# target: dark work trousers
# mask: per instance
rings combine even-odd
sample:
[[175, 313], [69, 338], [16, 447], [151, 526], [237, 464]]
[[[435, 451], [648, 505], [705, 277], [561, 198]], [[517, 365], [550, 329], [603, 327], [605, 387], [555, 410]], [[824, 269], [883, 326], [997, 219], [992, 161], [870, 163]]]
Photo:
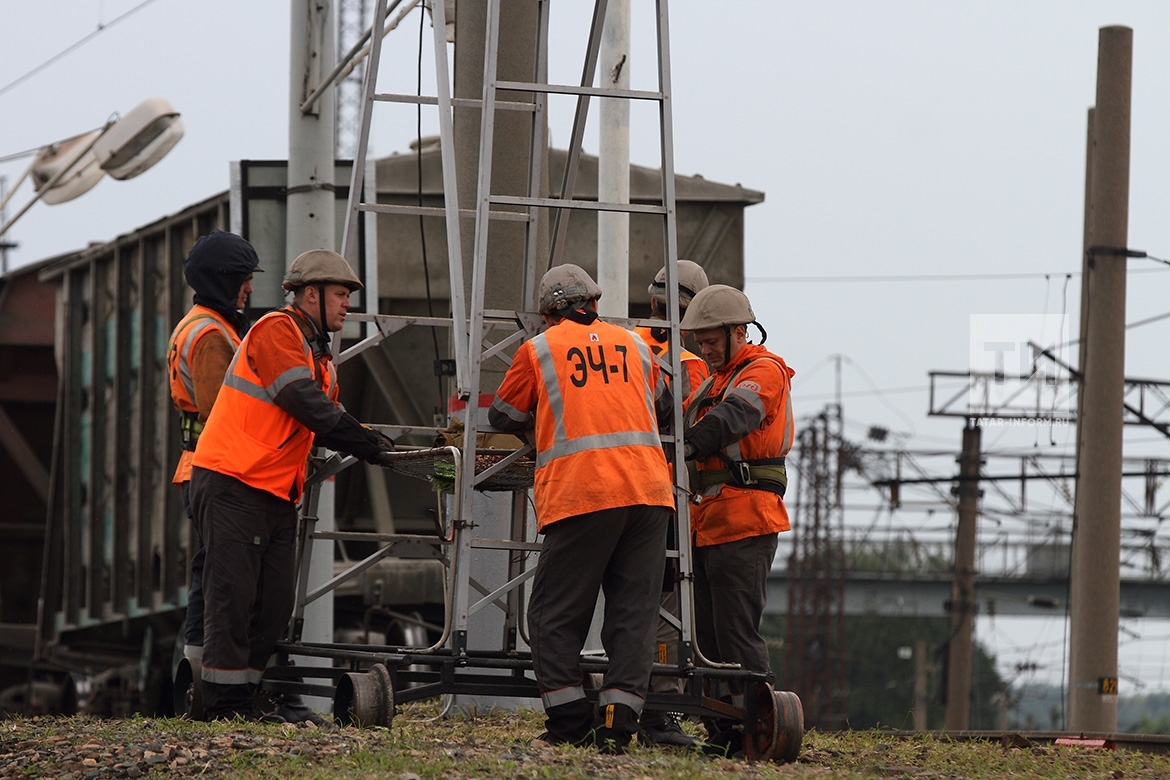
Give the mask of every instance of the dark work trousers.
[[181, 492], [184, 511], [192, 523], [191, 546], [195, 551], [190, 560], [190, 582], [188, 592], [185, 631], [185, 642], [184, 655], [191, 660], [201, 660], [204, 630], [203, 572], [205, 559], [205, 550], [201, 533], [195, 523], [190, 500], [190, 481], [186, 481], [181, 484]]
[[[546, 527], [528, 609], [529, 634], [534, 670], [541, 693], [564, 691], [570, 699], [584, 698], [580, 659], [600, 590], [606, 595], [601, 640], [610, 662], [602, 684], [602, 699], [608, 690], [617, 694], [616, 700], [640, 712], [649, 681], [663, 572], [668, 508], [637, 505], [564, 518]], [[546, 711], [552, 703], [564, 703], [566, 695], [556, 700], [544, 695]]]
[[191, 484], [191, 499], [195, 518], [207, 548], [204, 572], [205, 621], [202, 680], [216, 684], [204, 690], [204, 705], [209, 714], [216, 713], [216, 703], [209, 695], [227, 685], [237, 689], [232, 698], [238, 698], [239, 686], [258, 683], [278, 640], [286, 628], [294, 605], [295, 551], [297, 516], [295, 504], [216, 472], [194, 468]]
[[[767, 578], [777, 549], [777, 534], [772, 533], [721, 544], [694, 548], [696, 639], [700, 650], [710, 661], [741, 664], [747, 671], [770, 672], [769, 650], [759, 630], [766, 599]], [[742, 693], [742, 683], [731, 686], [733, 693]]]

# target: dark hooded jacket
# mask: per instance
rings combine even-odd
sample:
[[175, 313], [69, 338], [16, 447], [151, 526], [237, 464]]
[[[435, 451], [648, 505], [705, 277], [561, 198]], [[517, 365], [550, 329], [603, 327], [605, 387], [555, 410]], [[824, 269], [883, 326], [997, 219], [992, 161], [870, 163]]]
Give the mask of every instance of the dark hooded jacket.
[[193, 299], [194, 303], [213, 309], [234, 325], [241, 337], [246, 331], [248, 323], [244, 315], [235, 308], [240, 288], [248, 275], [260, 271], [258, 256], [253, 246], [246, 240], [237, 235], [219, 230], [215, 230], [199, 238], [191, 248], [184, 265], [184, 274], [187, 282], [195, 292]]

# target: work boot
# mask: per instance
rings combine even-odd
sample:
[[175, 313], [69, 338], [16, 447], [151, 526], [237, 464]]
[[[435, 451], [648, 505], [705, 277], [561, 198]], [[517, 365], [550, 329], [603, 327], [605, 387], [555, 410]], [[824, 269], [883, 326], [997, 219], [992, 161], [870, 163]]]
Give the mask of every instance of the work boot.
[[734, 721], [719, 719], [710, 719], [704, 718], [703, 721], [708, 735], [705, 741], [698, 744], [704, 754], [731, 758], [742, 755], [743, 749], [743, 737], [742, 730], [737, 728]]
[[644, 710], [640, 719], [639, 740], [648, 744], [663, 746], [674, 746], [688, 748], [698, 745], [700, 741], [695, 737], [685, 733], [674, 713], [666, 713]]
[[628, 705], [618, 703], [605, 705], [600, 712], [601, 721], [593, 733], [593, 740], [602, 754], [623, 755], [633, 736], [638, 730], [638, 714]]
[[546, 731], [536, 738], [536, 741], [549, 745], [568, 744], [579, 746], [589, 743], [594, 717], [593, 705], [587, 699], [579, 699], [568, 703], [546, 708]]
[[285, 723], [284, 718], [264, 710], [256, 700], [253, 694], [253, 687], [246, 684], [224, 684], [214, 683], [204, 680], [202, 685], [204, 697], [204, 719], [209, 721], [238, 719], [251, 722], [274, 723]]
[[319, 728], [327, 729], [333, 726], [332, 722], [327, 720], [307, 705], [301, 695], [297, 693], [283, 693], [269, 692], [268, 699], [273, 705], [273, 713], [282, 718], [285, 722], [300, 724], [312, 724]]

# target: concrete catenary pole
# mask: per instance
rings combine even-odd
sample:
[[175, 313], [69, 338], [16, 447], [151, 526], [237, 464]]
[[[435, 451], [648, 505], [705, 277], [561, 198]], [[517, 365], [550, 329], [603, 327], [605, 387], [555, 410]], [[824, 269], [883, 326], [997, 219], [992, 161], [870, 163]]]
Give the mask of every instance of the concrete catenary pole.
[[[288, 187], [286, 206], [286, 268], [301, 252], [317, 248], [336, 249], [334, 186], [334, 159], [335, 107], [334, 90], [325, 90], [309, 113], [302, 113], [300, 107], [309, 94], [331, 70], [336, 59], [333, 3], [329, 0], [291, 0]], [[333, 602], [331, 593], [306, 606], [302, 639], [306, 642], [333, 642]], [[312, 549], [308, 588], [312, 590], [333, 576], [333, 541], [316, 540]], [[334, 530], [334, 490], [332, 481], [321, 484], [317, 498], [316, 531]], [[311, 704], [321, 707], [325, 700], [312, 700]]]
[[[618, 98], [601, 98], [599, 108], [600, 121], [599, 130], [598, 196], [600, 202], [629, 203], [630, 191], [629, 163], [630, 149], [630, 100]], [[605, 293], [597, 305], [602, 316], [629, 317], [629, 213], [599, 211], [598, 216], [598, 284]], [[630, 0], [608, 0], [599, 56], [600, 87], [622, 90], [630, 87]]]
[[[1079, 371], [1084, 371], [1087, 337], [1089, 293], [1089, 248], [1093, 245], [1090, 233], [1091, 217], [1092, 180], [1095, 112], [1093, 108], [1088, 108], [1087, 116], [1084, 206], [1084, 214], [1081, 287], [1077, 366]], [[1074, 472], [1077, 476], [1082, 473], [1081, 468], [1083, 421], [1080, 415], [1084, 407], [1084, 383], [1083, 374], [1077, 385], [1076, 407], [1077, 412], [1074, 466]], [[1081, 493], [1078, 487], [1074, 493], [1074, 519], [1081, 514], [1079, 504]], [[1079, 475], [1074, 481], [1079, 486]]]
[[976, 606], [974, 594], [976, 535], [981, 457], [981, 429], [969, 419], [963, 431], [959, 463], [958, 508], [950, 623], [950, 640], [948, 646], [947, 685], [947, 699], [945, 715], [945, 728], [949, 731], [961, 731], [969, 728], [973, 620]]
[[1125, 336], [1126, 261], [1129, 179], [1130, 117], [1133, 32], [1128, 27], [1110, 26], [1099, 30], [1098, 78], [1094, 114], [1090, 220], [1089, 226], [1087, 327], [1082, 370], [1084, 374], [1083, 408], [1078, 410], [1081, 450], [1072, 555], [1070, 600], [1069, 730], [1084, 732], [1115, 732], [1117, 727], [1117, 672], [1119, 609], [1119, 571]]

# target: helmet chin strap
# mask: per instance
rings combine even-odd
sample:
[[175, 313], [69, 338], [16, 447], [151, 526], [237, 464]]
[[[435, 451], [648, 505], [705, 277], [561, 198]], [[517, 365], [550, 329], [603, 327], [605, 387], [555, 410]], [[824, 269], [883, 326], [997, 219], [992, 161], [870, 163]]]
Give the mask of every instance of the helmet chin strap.
[[319, 296], [320, 325], [323, 331], [328, 332], [328, 325], [326, 319], [325, 288], [324, 284], [320, 283], [316, 285]]
[[325, 287], [325, 283], [317, 283], [316, 288], [319, 294], [320, 332], [319, 336], [321, 341], [321, 350], [323, 354], [329, 354], [331, 350], [330, 337], [326, 316]]

